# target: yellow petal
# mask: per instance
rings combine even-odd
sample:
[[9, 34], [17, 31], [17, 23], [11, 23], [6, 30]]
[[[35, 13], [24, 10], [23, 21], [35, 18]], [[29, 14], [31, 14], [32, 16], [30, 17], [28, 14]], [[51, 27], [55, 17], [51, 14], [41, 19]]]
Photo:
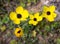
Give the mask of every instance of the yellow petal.
[[10, 17], [11, 20], [15, 20], [16, 16], [16, 13], [15, 12], [11, 12], [9, 17]]
[[41, 16], [39, 16], [37, 20], [38, 21], [42, 21], [43, 17]]
[[23, 8], [24, 7], [20, 6], [16, 8], [16, 13], [18, 13], [18, 14], [23, 12]]
[[53, 12], [55, 11], [56, 7], [54, 5], [50, 5], [52, 6], [49, 6], [50, 11]]
[[36, 21], [31, 20], [30, 19], [29, 24], [37, 25], [38, 22]]
[[30, 19], [29, 24], [33, 24], [33, 20], [31, 20]]
[[38, 23], [38, 21], [34, 21], [33, 24], [33, 25], [37, 25]]
[[22, 14], [23, 19], [24, 18], [26, 18], [30, 15], [29, 14], [27, 10], [24, 10]]
[[39, 13], [35, 13], [34, 16], [36, 18], [40, 17], [39, 16]]
[[34, 14], [34, 18], [37, 18], [38, 20], [39, 16], [39, 13], [35, 13], [37, 14]]
[[22, 21], [26, 21], [28, 19], [24, 18], [19, 19]]
[[20, 24], [20, 20], [16, 19], [13, 21], [15, 24]]
[[54, 18], [58, 16], [57, 15], [56, 13], [52, 13], [52, 15]]
[[42, 15], [40, 15], [44, 18], [48, 16], [46, 13], [42, 13]]
[[43, 12], [45, 12], [49, 10], [48, 6], [43, 6]]
[[29, 15], [31, 20], [32, 19], [35, 17], [33, 15]]
[[54, 18], [52, 17], [47, 17], [46, 19], [51, 22], [55, 21], [54, 20]]

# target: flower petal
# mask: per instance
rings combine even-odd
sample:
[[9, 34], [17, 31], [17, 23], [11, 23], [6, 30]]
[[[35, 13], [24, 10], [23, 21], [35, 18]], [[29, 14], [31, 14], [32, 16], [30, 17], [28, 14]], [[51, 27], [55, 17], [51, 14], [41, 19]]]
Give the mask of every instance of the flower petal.
[[54, 18], [58, 16], [57, 15], [56, 13], [52, 13], [52, 15]]
[[53, 12], [55, 11], [56, 7], [54, 5], [50, 5], [52, 6], [49, 6], [50, 11]]
[[40, 17], [39, 16], [39, 13], [35, 13], [34, 16], [36, 18]]
[[35, 21], [34, 20], [33, 25], [37, 25], [38, 23], [39, 22]]
[[30, 19], [29, 24], [33, 24], [33, 20], [31, 20]]
[[32, 19], [35, 17], [33, 15], [29, 15], [31, 20]]
[[15, 24], [20, 24], [20, 20], [16, 19], [13, 21]]
[[22, 21], [26, 21], [28, 19], [24, 18], [19, 19]]
[[39, 16], [37, 20], [38, 21], [42, 21], [43, 17], [41, 16]]
[[48, 6], [43, 6], [43, 12], [45, 12], [49, 10]]
[[52, 17], [47, 17], [46, 19], [51, 22], [55, 21], [54, 20], [54, 18]]
[[24, 18], [26, 18], [30, 15], [29, 14], [27, 10], [24, 10], [22, 14], [23, 19]]
[[37, 25], [38, 22], [36, 21], [31, 20], [30, 19], [29, 24]]
[[15, 12], [11, 12], [9, 17], [10, 17], [11, 20], [15, 20], [16, 16], [16, 13]]
[[20, 6], [16, 8], [16, 13], [18, 13], [18, 14], [23, 12], [23, 8], [24, 7]]

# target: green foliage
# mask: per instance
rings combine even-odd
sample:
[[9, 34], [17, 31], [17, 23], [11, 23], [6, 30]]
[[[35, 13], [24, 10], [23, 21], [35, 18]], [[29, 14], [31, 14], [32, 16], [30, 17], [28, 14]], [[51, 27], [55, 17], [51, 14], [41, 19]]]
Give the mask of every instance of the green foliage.
[[57, 44], [60, 44], [60, 38], [57, 38]]
[[56, 28], [60, 28], [60, 22], [54, 22], [51, 24], [51, 28], [58, 29]]
[[22, 3], [19, 4], [23, 7], [25, 7], [25, 3], [20, 2]]
[[44, 29], [48, 32], [51, 30], [49, 25], [46, 25]]
[[31, 3], [32, 2], [36, 4], [36, 1], [38, 0], [27, 0], [28, 3]]
[[13, 29], [14, 27], [14, 25], [12, 21], [10, 22], [8, 27], [10, 28], [8, 29]]
[[31, 0], [27, 0], [27, 2], [31, 2]]
[[9, 22], [9, 18], [6, 14], [2, 20], [3, 23], [8, 23]]
[[17, 44], [16, 39], [15, 41], [14, 39], [10, 41], [10, 44]]

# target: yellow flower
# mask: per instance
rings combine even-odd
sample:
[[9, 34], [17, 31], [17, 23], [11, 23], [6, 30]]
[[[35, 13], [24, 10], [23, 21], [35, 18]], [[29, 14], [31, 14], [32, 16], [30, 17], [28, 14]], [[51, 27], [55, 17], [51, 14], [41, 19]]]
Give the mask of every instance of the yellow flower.
[[28, 11], [24, 9], [22, 9], [24, 8], [20, 6], [18, 7], [17, 7], [15, 12], [11, 12], [10, 15], [10, 19], [16, 24], [20, 24], [20, 21], [24, 21], [27, 20], [27, 19], [29, 15]]
[[36, 37], [37, 32], [34, 30], [32, 32], [32, 36], [35, 37]]
[[52, 5], [48, 7], [46, 6], [43, 7], [43, 11], [42, 16], [47, 19], [47, 20], [51, 22], [54, 21], [55, 17], [56, 19], [57, 14], [54, 12], [56, 8], [54, 5]]
[[16, 28], [14, 32], [15, 36], [18, 37], [22, 37], [23, 36], [23, 32], [22, 28]]
[[30, 19], [29, 24], [36, 25], [37, 25], [39, 21], [42, 21], [42, 16], [39, 16], [39, 13], [37, 13], [33, 15], [30, 15]]

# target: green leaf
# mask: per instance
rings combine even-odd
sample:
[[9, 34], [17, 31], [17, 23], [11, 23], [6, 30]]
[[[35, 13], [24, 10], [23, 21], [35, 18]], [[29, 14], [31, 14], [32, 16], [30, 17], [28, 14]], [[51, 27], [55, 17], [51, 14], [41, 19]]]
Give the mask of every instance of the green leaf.
[[6, 14], [2, 20], [3, 23], [8, 23], [9, 19], [9, 18]]

